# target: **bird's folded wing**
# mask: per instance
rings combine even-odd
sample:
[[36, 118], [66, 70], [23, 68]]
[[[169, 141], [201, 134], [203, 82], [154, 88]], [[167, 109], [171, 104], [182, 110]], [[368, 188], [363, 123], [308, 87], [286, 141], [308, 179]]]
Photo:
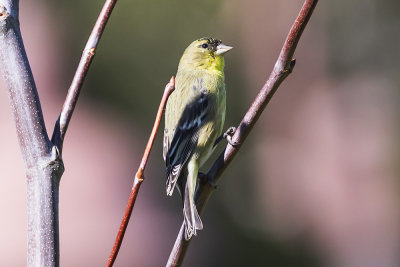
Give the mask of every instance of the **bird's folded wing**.
[[167, 176], [166, 189], [167, 195], [172, 195], [175, 186], [182, 169], [187, 161], [193, 153], [196, 147], [198, 139], [198, 132], [202, 125], [206, 122], [209, 112], [209, 97], [206, 93], [202, 93], [185, 107], [181, 117], [177, 125], [171, 142], [169, 143], [164, 137], [164, 147], [168, 148], [165, 157], [167, 172]]

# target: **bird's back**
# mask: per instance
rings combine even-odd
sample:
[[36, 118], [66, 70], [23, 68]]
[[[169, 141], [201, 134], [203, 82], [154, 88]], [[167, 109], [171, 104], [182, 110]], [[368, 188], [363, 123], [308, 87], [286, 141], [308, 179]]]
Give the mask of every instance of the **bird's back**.
[[[173, 137], [176, 127], [179, 121], [179, 117], [174, 114], [182, 114], [187, 103], [193, 101], [202, 94], [206, 94], [211, 108], [207, 119], [199, 131], [199, 135], [198, 146], [194, 152], [195, 156], [200, 158], [200, 163], [203, 164], [207, 159], [212, 151], [213, 145], [217, 137], [221, 135], [225, 118], [226, 101], [226, 97], [224, 80], [224, 76], [219, 72], [204, 70], [179, 70], [176, 77], [175, 90], [169, 98], [166, 109], [165, 118], [165, 136], [171, 141]], [[179, 101], [183, 98], [189, 100], [186, 102]]]

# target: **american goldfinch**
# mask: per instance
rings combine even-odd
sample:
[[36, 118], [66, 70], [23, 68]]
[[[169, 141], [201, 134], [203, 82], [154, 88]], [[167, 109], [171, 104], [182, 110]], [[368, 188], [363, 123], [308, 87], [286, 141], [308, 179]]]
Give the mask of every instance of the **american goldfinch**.
[[176, 76], [175, 90], [171, 95], [167, 103], [165, 114], [165, 124], [163, 148], [163, 154], [166, 165], [167, 176], [166, 187], [167, 196], [172, 196], [176, 184], [183, 200], [183, 211], [185, 227], [185, 239], [188, 240], [196, 234], [196, 230], [201, 230], [203, 225], [195, 204], [194, 196], [198, 180], [198, 171], [213, 152], [216, 139], [221, 135], [225, 118], [226, 104], [226, 96], [224, 78], [224, 54], [233, 48], [225, 45], [219, 40], [208, 38], [201, 38], [191, 43], [186, 49], [181, 57]]

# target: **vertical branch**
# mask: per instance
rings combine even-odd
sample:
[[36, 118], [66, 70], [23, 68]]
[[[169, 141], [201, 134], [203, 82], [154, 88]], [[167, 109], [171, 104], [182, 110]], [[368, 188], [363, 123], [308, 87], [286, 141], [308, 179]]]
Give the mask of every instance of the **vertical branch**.
[[[20, 31], [18, 17], [18, 1], [0, 1], [0, 54], [1, 72], [6, 85], [14, 118], [16, 123], [18, 139], [29, 166], [34, 165], [37, 159], [49, 152], [51, 145], [46, 130], [38, 94], [35, 83], [23, 43]], [[14, 4], [6, 7], [5, 3]], [[27, 136], [27, 132], [32, 133]], [[16, 8], [11, 11], [10, 8]]]
[[68, 126], [77, 102], [83, 83], [95, 54], [95, 51], [113, 9], [117, 1], [118, 0], [106, 0], [94, 26], [82, 54], [78, 67], [74, 76], [61, 112], [54, 129], [52, 138], [52, 142], [57, 146], [60, 151], [62, 150], [63, 143]]
[[[301, 36], [312, 14], [318, 0], [305, 0], [305, 1], [296, 19], [293, 24], [285, 41], [273, 70], [262, 88], [259, 92], [251, 106], [245, 115], [231, 139], [233, 144], [238, 144], [237, 146], [227, 145], [225, 149], [214, 163], [211, 168], [202, 180], [196, 193], [196, 202], [198, 210], [203, 210], [213, 190], [213, 186], [209, 186], [216, 184], [224, 171], [228, 166], [235, 156], [265, 108], [276, 91], [285, 78], [292, 72], [296, 61], [292, 58]], [[181, 266], [190, 241], [187, 241], [183, 238], [182, 231], [183, 224], [178, 235], [176, 241], [172, 250], [166, 266]]]
[[170, 80], [166, 86], [164, 90], [163, 96], [159, 106], [154, 125], [147, 144], [140, 164], [135, 176], [134, 181], [125, 212], [111, 253], [106, 263], [106, 267], [111, 267], [114, 263], [118, 254], [125, 233], [130, 219], [140, 186], [144, 179], [144, 172], [150, 152], [152, 148], [159, 126], [164, 108], [166, 104], [168, 98], [173, 91], [175, 84], [175, 80], [172, 76]]
[[16, 126], [18, 139], [22, 154], [26, 171], [27, 179], [28, 233], [28, 249], [27, 262], [28, 266], [59, 266], [58, 223], [58, 188], [59, 180], [63, 171], [63, 164], [59, 157], [57, 149], [53, 148], [47, 134], [37, 90], [24, 47], [18, 21], [18, 0], [0, 0], [0, 68], [8, 93], [12, 112]]
[[28, 239], [27, 266], [59, 266], [59, 243], [58, 212], [59, 182], [65, 168], [61, 159], [62, 143], [78, 97], [80, 89], [94, 55], [96, 47], [113, 8], [117, 0], [107, 0], [101, 12], [85, 48], [60, 116], [56, 124], [51, 142], [46, 130], [38, 94], [27, 56], [24, 47], [18, 21], [19, 5], [19, 0], [0, 0], [0, 68], [8, 93], [27, 176]]

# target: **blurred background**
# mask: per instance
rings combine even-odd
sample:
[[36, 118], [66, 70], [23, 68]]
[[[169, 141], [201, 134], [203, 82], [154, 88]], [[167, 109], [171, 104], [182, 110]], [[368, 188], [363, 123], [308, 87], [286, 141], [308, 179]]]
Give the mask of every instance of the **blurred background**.
[[[320, 1], [301, 39], [295, 54], [297, 61], [294, 71], [280, 87], [241, 150], [223, 176], [219, 186], [211, 198], [203, 216], [205, 229], [194, 239], [184, 262], [184, 266], [264, 266], [391, 267], [400, 266], [399, 132], [399, 52], [400, 2], [395, 0], [339, 0], [335, 1]], [[60, 241], [62, 266], [103, 266], [109, 255], [126, 205], [133, 179], [145, 146], [165, 84], [175, 72], [182, 52], [191, 41], [204, 36], [219, 38], [236, 49], [226, 55], [227, 115], [226, 127], [237, 125], [271, 71], [286, 36], [302, 4], [302, 0], [265, 1], [257, 0], [235, 0], [171, 1], [138, 0], [118, 2], [101, 41], [93, 64], [90, 70], [66, 137], [63, 156], [66, 169], [60, 184]], [[51, 1], [39, 0], [20, 2], [20, 20], [25, 44], [39, 91], [47, 128], [51, 133], [88, 36], [104, 1]], [[164, 266], [182, 222], [182, 211], [179, 196], [166, 197], [161, 135], [159, 134], [152, 152], [132, 218], [115, 266]], [[24, 171], [6, 92], [3, 88], [0, 92], [0, 145], [3, 151], [0, 155], [0, 165], [3, 175], [0, 181], [0, 257], [2, 266], [26, 266], [26, 185]], [[220, 145], [215, 154], [219, 154], [224, 145]]]

